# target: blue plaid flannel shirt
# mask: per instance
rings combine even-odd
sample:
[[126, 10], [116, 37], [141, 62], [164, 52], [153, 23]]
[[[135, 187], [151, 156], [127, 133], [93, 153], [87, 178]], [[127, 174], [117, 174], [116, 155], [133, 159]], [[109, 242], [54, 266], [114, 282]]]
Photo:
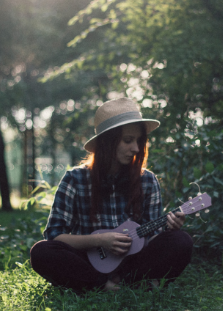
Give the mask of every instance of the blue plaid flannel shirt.
[[[85, 235], [90, 234], [94, 231], [100, 229], [112, 229], [117, 227], [127, 220], [131, 220], [131, 217], [125, 213], [125, 207], [127, 204], [127, 197], [115, 189], [115, 185], [112, 186], [112, 191], [104, 191], [101, 211], [100, 215], [97, 215], [98, 222], [91, 223], [89, 215], [91, 198], [91, 185], [90, 170], [84, 166], [80, 166], [66, 172], [58, 187], [48, 220], [44, 233], [44, 238], [48, 240], [52, 240], [57, 236], [61, 234], [72, 234]], [[154, 220], [161, 216], [162, 209], [160, 187], [158, 181], [153, 173], [147, 170], [144, 170], [141, 179], [143, 193], [142, 214], [142, 219], [141, 224]], [[158, 234], [157, 230], [154, 234]]]

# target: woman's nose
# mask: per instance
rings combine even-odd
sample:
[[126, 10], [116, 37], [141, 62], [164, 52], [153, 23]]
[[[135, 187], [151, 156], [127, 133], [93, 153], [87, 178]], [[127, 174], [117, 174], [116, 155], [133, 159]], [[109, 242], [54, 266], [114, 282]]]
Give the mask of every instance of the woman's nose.
[[139, 151], [139, 147], [137, 141], [135, 141], [132, 143], [132, 148], [130, 149], [136, 153], [140, 152]]

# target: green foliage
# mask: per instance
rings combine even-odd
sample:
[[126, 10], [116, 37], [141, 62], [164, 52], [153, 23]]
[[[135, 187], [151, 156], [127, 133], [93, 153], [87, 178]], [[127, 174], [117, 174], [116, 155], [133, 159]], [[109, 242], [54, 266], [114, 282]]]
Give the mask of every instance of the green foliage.
[[[197, 217], [193, 215], [186, 217], [185, 228], [192, 236], [194, 240], [194, 247], [204, 249], [207, 254], [217, 256], [223, 252], [222, 238], [223, 234], [222, 228], [223, 220], [222, 206], [223, 202], [222, 192], [223, 188], [223, 171], [222, 166], [223, 156], [221, 150], [221, 146], [223, 138], [223, 131], [219, 132], [208, 125], [201, 128], [197, 128], [196, 133], [192, 138], [181, 134], [177, 140], [175, 134], [170, 137], [175, 138], [175, 142], [166, 143], [160, 143], [159, 156], [154, 152], [151, 146], [151, 152], [148, 163], [149, 167], [158, 174], [160, 180], [163, 197], [164, 206], [166, 211], [170, 210], [188, 200], [189, 196], [195, 197], [199, 191], [208, 193], [212, 199], [212, 205], [208, 211], [201, 211], [201, 217]], [[199, 185], [200, 189], [193, 185], [189, 184], [195, 182]]]
[[[223, 51], [222, 36], [223, 22], [223, 7], [220, 1], [181, 0], [137, 1], [130, 0], [124, 1], [119, 0], [113, 1], [104, 1], [94, 0], [71, 19], [69, 25], [85, 23], [85, 29], [74, 37], [69, 45], [75, 47], [76, 52], [87, 41], [89, 49], [78, 56], [82, 61], [80, 69], [95, 75], [99, 67], [107, 79], [100, 84], [100, 88], [93, 84], [95, 93], [99, 94], [102, 99], [112, 90], [123, 93], [141, 103], [144, 118], [155, 118], [161, 121], [161, 127], [152, 134], [148, 167], [158, 175], [163, 193], [163, 203], [165, 208], [170, 209], [179, 204], [179, 199], [187, 202], [188, 196], [196, 196], [198, 189], [189, 185], [193, 182], [198, 182], [202, 192], [207, 192], [212, 198], [212, 206], [209, 213], [201, 212], [202, 218], [187, 219], [186, 223], [187, 229], [194, 239], [196, 247], [222, 252], [222, 214], [221, 207], [223, 202], [222, 191], [223, 172], [222, 168], [223, 114], [222, 103], [223, 89], [222, 85]], [[73, 62], [69, 68], [70, 78], [79, 69]], [[97, 46], [89, 38], [92, 29], [97, 40]], [[53, 72], [50, 76], [54, 77], [59, 72]], [[201, 122], [198, 127], [197, 117]], [[112, 26], [113, 21], [115, 25], [115, 30]], [[110, 26], [105, 21], [111, 22]]]
[[84, 293], [80, 296], [68, 289], [55, 288], [32, 270], [28, 261], [23, 264], [17, 263], [16, 269], [0, 272], [0, 310], [4, 311], [25, 310], [51, 311], [56, 310], [61, 311], [76, 310], [74, 311], [93, 310], [110, 310], [114, 311], [123, 310], [129, 311], [134, 310], [141, 311], [152, 310], [156, 311], [160, 310], [165, 311], [177, 310], [175, 311], [188, 310], [192, 311], [203, 310], [221, 310], [223, 299], [222, 290], [223, 282], [221, 269], [213, 264], [202, 263], [189, 265], [181, 276], [173, 283], [166, 288], [160, 287], [152, 289], [154, 291], [147, 291], [148, 287], [144, 281], [136, 288], [131, 288], [123, 285], [119, 291], [114, 294], [104, 292], [97, 290]]
[[[28, 209], [32, 209], [32, 207], [36, 206], [36, 202], [39, 208], [43, 207], [47, 207], [49, 208], [52, 204], [53, 200], [57, 187], [58, 186], [51, 187], [47, 181], [43, 180], [43, 177], [41, 181], [30, 194], [30, 198], [26, 200], [22, 200], [20, 205], [20, 209], [26, 210]], [[42, 202], [43, 200], [43, 204]]]
[[[41, 211], [37, 212], [33, 212], [27, 211], [25, 216], [25, 214], [15, 219], [12, 215], [12, 220], [4, 227], [0, 226], [0, 270], [7, 270], [15, 267], [16, 262], [24, 263], [29, 257], [29, 253], [31, 248], [35, 243], [43, 238], [42, 233], [45, 227], [48, 216], [48, 212]], [[1, 215], [2, 219], [4, 217], [2, 211]], [[18, 216], [18, 214], [15, 215]]]
[[[43, 23], [39, 24], [35, 14], [35, 23], [41, 31], [41, 40], [55, 56], [49, 61], [50, 56], [41, 52], [39, 59], [35, 43], [29, 47], [35, 56], [32, 66], [41, 68], [41, 73], [31, 79], [23, 90], [24, 84], [16, 84], [13, 90], [6, 88], [2, 95], [5, 103], [11, 102], [20, 104], [24, 94], [28, 94], [36, 107], [42, 108], [50, 104], [56, 107], [46, 128], [37, 134], [40, 155], [50, 155], [55, 161], [55, 149], [65, 149], [71, 156], [73, 164], [77, 164], [85, 154], [82, 147], [84, 142], [93, 134], [93, 125], [92, 118], [96, 109], [114, 90], [137, 100], [141, 105], [144, 118], [155, 118], [161, 120], [161, 127], [150, 136], [151, 146], [148, 167], [158, 175], [161, 184], [164, 208], [170, 209], [179, 204], [179, 200], [187, 201], [188, 197], [197, 195], [197, 190], [190, 182], [198, 182], [202, 192], [207, 192], [212, 198], [212, 206], [209, 213], [201, 213], [203, 221], [195, 216], [187, 219], [185, 226], [194, 238], [195, 246], [211, 252], [222, 252], [222, 212], [223, 168], [222, 164], [223, 118], [223, 84], [223, 45], [222, 41], [223, 21], [223, 10], [222, 1], [181, 0], [155, 1], [111, 0], [83, 1], [78, 14], [73, 18], [66, 12], [61, 20], [70, 19], [69, 35], [65, 38], [58, 19], [51, 19], [56, 31], [54, 32], [49, 23], [42, 15]], [[38, 92], [32, 92], [33, 86], [29, 82], [38, 79], [45, 71], [45, 75], [42, 81], [49, 81], [41, 85]], [[58, 49], [58, 42], [69, 42], [70, 48]], [[27, 203], [27, 207], [35, 203], [32, 197]], [[73, 111], [68, 104], [71, 98], [73, 102]], [[53, 69], [55, 64], [59, 65], [64, 63], [61, 67]], [[42, 8], [38, 8], [38, 12], [42, 14]], [[202, 122], [198, 125], [196, 117]], [[50, 6], [47, 1], [47, 13]], [[39, 98], [36, 93], [44, 95]], [[12, 107], [6, 103], [5, 107]], [[30, 10], [28, 5], [26, 13]], [[29, 55], [30, 50], [25, 51]], [[7, 79], [11, 79], [11, 73]]]
[[[28, 260], [30, 247], [37, 241], [41, 239], [41, 233], [46, 223], [46, 213], [27, 210], [24, 212], [20, 212], [23, 216], [19, 219], [17, 211], [10, 214], [11, 220], [10, 222], [8, 214], [1, 213], [1, 220], [6, 214], [8, 219], [3, 224], [8, 227], [1, 231], [0, 255], [3, 250], [5, 255], [0, 257], [1, 268], [0, 275], [0, 310], [4, 311], [25, 310], [47, 311], [52, 310], [64, 311], [73, 310], [77, 311], [90, 310], [110, 310], [114, 311], [123, 310], [136, 310], [141, 311], [152, 310], [157, 311], [188, 310], [192, 311], [203, 310], [211, 310], [216, 311], [222, 309], [223, 298], [222, 289], [223, 284], [222, 271], [222, 263], [219, 265], [213, 262], [207, 262], [195, 255], [192, 262], [175, 282], [165, 288], [165, 279], [161, 280], [161, 285], [148, 292], [148, 289], [151, 285], [150, 282], [143, 281], [133, 287], [127, 287], [123, 283], [120, 290], [114, 294], [103, 292], [99, 290], [91, 291], [78, 295], [69, 289], [58, 288], [54, 287], [35, 272], [32, 269]], [[10, 239], [17, 247], [10, 244]], [[10, 238], [4, 238], [6, 233]], [[20, 245], [25, 246], [20, 249]]]
[[[0, 272], [1, 288], [0, 310], [45, 310], [44, 304], [44, 300], [47, 294], [49, 286], [45, 281], [45, 280], [38, 275], [31, 269], [27, 260], [26, 263], [22, 264], [18, 262], [16, 263], [17, 269]], [[42, 302], [43, 306], [41, 307]]]

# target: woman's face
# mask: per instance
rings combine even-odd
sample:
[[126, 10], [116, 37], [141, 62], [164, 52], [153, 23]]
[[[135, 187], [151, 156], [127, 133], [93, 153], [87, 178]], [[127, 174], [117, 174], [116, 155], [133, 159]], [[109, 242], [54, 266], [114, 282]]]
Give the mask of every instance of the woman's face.
[[112, 170], [113, 172], [117, 172], [119, 169], [121, 165], [127, 165], [131, 163], [133, 159], [133, 158], [139, 151], [139, 142], [142, 136], [142, 132], [140, 124], [134, 123], [122, 126], [122, 134], [121, 139], [117, 147], [116, 152], [116, 157], [114, 163], [113, 161]]

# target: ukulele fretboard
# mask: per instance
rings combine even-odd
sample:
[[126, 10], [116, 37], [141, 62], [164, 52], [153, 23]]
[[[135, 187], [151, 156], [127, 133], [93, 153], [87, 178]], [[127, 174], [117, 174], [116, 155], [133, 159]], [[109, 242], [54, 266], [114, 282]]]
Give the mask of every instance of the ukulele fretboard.
[[[165, 214], [154, 221], [152, 221], [143, 225], [142, 225], [136, 229], [138, 236], [141, 238], [156, 230], [161, 227], [165, 225], [167, 221], [167, 215], [169, 214]], [[171, 211], [174, 214], [179, 211], [180, 211], [180, 208], [176, 208], [175, 210]]]

